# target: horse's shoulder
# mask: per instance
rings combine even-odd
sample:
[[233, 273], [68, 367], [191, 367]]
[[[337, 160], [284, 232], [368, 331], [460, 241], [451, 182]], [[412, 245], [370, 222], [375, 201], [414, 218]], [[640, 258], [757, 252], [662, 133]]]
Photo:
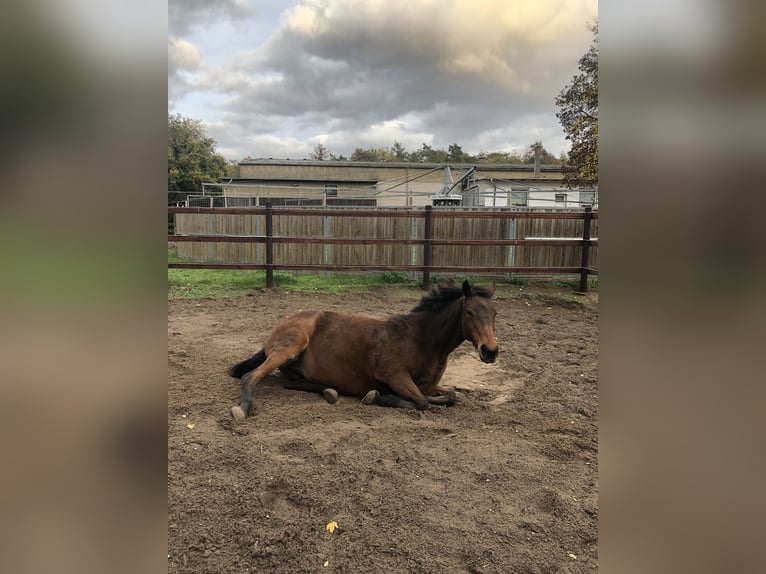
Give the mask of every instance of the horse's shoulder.
[[381, 326], [387, 331], [393, 334], [400, 335], [408, 331], [410, 326], [406, 315], [389, 315], [381, 320]]

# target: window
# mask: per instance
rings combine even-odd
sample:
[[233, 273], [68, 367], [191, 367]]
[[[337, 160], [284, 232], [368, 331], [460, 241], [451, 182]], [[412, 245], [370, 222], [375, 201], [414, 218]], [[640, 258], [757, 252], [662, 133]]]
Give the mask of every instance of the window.
[[513, 187], [510, 192], [511, 200], [511, 206], [528, 206], [528, 188], [519, 188]]
[[288, 206], [292, 207], [315, 206], [322, 206], [322, 201], [318, 199], [298, 198], [290, 198], [276, 197], [266, 198], [262, 197], [258, 199], [261, 206], [265, 206], [268, 200], [271, 202], [272, 206]]
[[558, 206], [566, 206], [567, 202], [567, 194], [565, 193], [556, 193], [554, 198], [555, 200], [555, 204]]
[[594, 205], [595, 201], [595, 193], [594, 189], [589, 191], [580, 191], [580, 201], [581, 205]]
[[377, 203], [376, 199], [362, 199], [340, 198], [327, 198], [327, 206], [346, 207], [368, 207], [370, 206], [375, 207]]
[[333, 198], [337, 197], [338, 193], [338, 186], [333, 184], [328, 184], [326, 185], [325, 186], [325, 194], [327, 198]]

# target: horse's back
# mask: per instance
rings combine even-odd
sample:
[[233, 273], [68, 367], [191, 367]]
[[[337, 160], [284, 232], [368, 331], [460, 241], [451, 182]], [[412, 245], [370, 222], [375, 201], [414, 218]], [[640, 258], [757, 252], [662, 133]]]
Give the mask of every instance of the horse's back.
[[380, 332], [384, 322], [379, 319], [332, 312], [325, 312], [316, 318], [312, 335], [304, 352], [300, 358], [300, 369], [307, 380], [330, 386], [346, 394], [354, 395], [363, 394], [378, 386], [373, 376], [374, 368], [380, 342]]

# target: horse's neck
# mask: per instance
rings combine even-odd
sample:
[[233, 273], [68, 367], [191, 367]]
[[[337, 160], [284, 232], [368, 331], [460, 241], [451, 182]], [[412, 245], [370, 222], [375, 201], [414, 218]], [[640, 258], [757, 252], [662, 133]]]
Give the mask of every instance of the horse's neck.
[[465, 340], [461, 327], [462, 303], [458, 300], [440, 311], [422, 313], [421, 322], [421, 333], [420, 344], [431, 350], [444, 358]]

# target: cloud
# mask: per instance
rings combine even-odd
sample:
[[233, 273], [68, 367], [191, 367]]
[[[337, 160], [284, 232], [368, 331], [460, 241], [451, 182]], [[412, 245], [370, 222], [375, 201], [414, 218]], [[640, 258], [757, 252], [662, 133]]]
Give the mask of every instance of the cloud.
[[171, 104], [190, 92], [195, 88], [191, 78], [191, 74], [201, 70], [201, 57], [194, 45], [184, 39], [168, 37], [168, 97]]
[[168, 66], [170, 73], [177, 73], [183, 70], [195, 70], [199, 68], [201, 61], [199, 53], [193, 44], [181, 38], [168, 37]]
[[244, 19], [251, 11], [246, 0], [168, 0], [168, 30], [171, 35], [178, 37], [186, 36], [195, 28], [204, 27], [214, 21], [224, 19]]
[[[542, 2], [538, 0], [426, 0], [415, 3], [410, 0], [365, 1], [343, 0], [306, 0], [283, 14], [281, 41], [277, 41], [273, 58], [278, 59], [286, 45], [327, 59], [348, 62], [357, 70], [373, 69], [399, 73], [433, 71], [430, 76], [446, 80], [469, 80], [484, 85], [500, 86], [510, 93], [516, 91], [527, 92], [540, 82], [531, 82], [550, 74], [550, 67], [571, 66], [571, 55], [562, 46], [581, 46], [583, 37], [589, 36], [585, 25], [596, 12], [596, 1]], [[545, 58], [547, 70], [537, 68], [541, 55]], [[555, 61], [548, 58], [549, 54], [555, 54]]]
[[[596, 17], [597, 3], [593, 0], [552, 1], [460, 0], [364, 0], [304, 0], [285, 10], [266, 41], [254, 41], [251, 49], [242, 51], [219, 67], [207, 71], [195, 87], [217, 94], [217, 120], [261, 134], [267, 130], [280, 141], [249, 138], [249, 145], [274, 144], [278, 150], [322, 135], [327, 137], [325, 144], [335, 153], [349, 154], [356, 147], [391, 145], [395, 139], [411, 150], [425, 142], [443, 148], [456, 141], [468, 152], [496, 151], [483, 145], [494, 142], [513, 145], [517, 134], [532, 135], [534, 122], [541, 121], [550, 128], [542, 131], [547, 139], [564, 139], [555, 117], [554, 98], [576, 72], [577, 61], [593, 39], [588, 26]], [[510, 133], [504, 138], [494, 134], [504, 129]], [[289, 157], [295, 157], [302, 147], [297, 146]], [[230, 8], [238, 2], [222, 2]], [[276, 157], [277, 150], [263, 155]]]
[[353, 142], [353, 148], [359, 147], [364, 149], [373, 148], [389, 148], [396, 141], [400, 143], [408, 150], [415, 150], [420, 148], [423, 143], [431, 143], [433, 137], [431, 133], [417, 131], [401, 120], [389, 120], [367, 126], [362, 130], [340, 130], [332, 132], [326, 135], [322, 143], [337, 155], [341, 153], [334, 150], [346, 150], [349, 146], [349, 142]]

